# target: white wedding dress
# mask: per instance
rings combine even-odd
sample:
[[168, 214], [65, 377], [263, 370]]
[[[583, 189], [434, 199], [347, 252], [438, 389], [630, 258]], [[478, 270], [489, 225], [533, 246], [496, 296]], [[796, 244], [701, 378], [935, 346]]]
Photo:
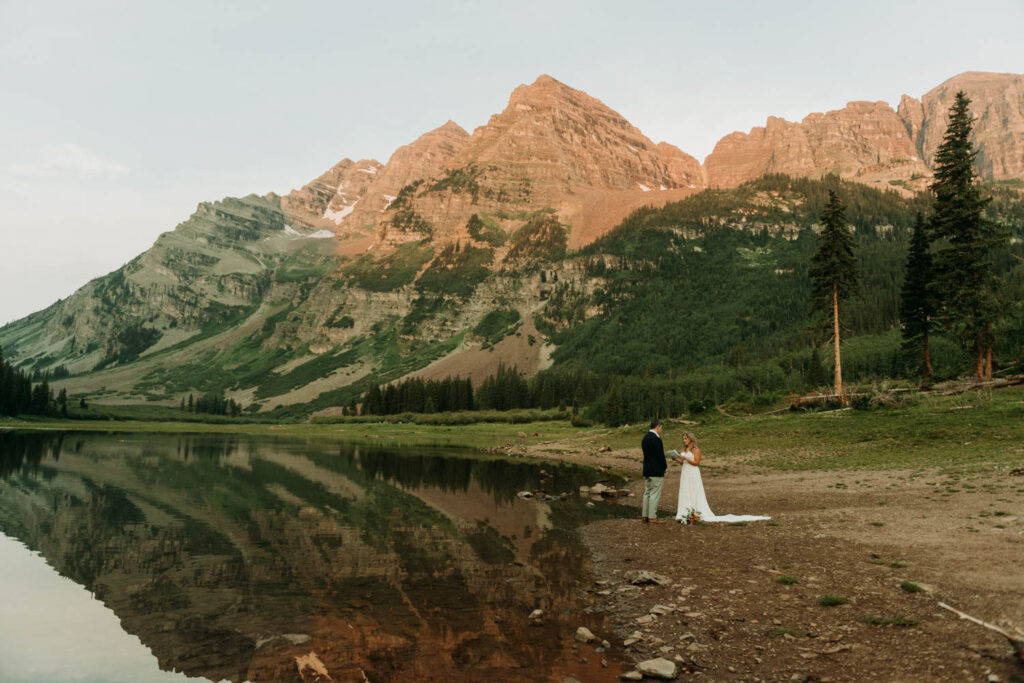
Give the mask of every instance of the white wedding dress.
[[742, 522], [768, 520], [770, 516], [738, 515], [729, 514], [723, 515], [715, 515], [708, 505], [701, 477], [700, 467], [692, 464], [693, 456], [691, 452], [686, 451], [679, 454], [683, 459], [679, 490], [676, 519], [681, 522], [685, 521], [688, 510], [693, 509], [699, 513], [702, 522]]

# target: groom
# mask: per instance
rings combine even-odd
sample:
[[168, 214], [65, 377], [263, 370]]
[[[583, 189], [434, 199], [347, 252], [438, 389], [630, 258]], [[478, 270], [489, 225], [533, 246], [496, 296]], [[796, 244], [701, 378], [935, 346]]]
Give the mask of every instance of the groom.
[[659, 419], [655, 419], [651, 421], [649, 432], [644, 436], [641, 446], [643, 453], [643, 475], [645, 483], [642, 505], [642, 523], [664, 524], [665, 522], [657, 519], [657, 511], [667, 465], [664, 448], [661, 437], [664, 423]]

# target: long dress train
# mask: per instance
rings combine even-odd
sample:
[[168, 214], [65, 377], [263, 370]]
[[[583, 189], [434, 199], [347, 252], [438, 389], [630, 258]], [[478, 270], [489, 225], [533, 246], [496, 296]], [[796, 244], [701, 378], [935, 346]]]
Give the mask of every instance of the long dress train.
[[702, 522], [740, 522], [768, 520], [770, 516], [740, 515], [729, 514], [723, 515], [716, 515], [711, 509], [707, 501], [702, 481], [700, 467], [691, 464], [692, 452], [683, 452], [680, 456], [684, 458], [680, 481], [676, 519], [681, 522], [685, 520], [690, 509], [696, 510], [700, 515]]

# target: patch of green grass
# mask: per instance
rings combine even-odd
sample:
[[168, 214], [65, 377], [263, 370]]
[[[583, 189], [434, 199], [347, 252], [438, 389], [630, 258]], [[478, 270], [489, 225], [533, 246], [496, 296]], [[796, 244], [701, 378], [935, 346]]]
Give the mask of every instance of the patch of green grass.
[[[771, 469], [806, 471], [892, 470], [925, 467], [941, 468], [949, 474], [988, 470], [993, 466], [1020, 462], [1024, 457], [1024, 388], [1013, 387], [992, 392], [991, 405], [971, 411], [950, 411], [950, 397], [929, 397], [915, 405], [901, 408], [837, 413], [789, 413], [774, 415], [757, 415], [736, 419], [709, 412], [700, 414], [699, 434], [702, 448], [708, 454], [721, 454]], [[614, 448], [634, 447], [646, 426], [638, 424], [625, 431], [602, 437]], [[955, 460], [944, 457], [939, 444], [971, 442]], [[669, 437], [685, 429], [668, 423], [665, 429]]]
[[904, 568], [907, 566], [906, 564], [893, 561], [895, 562], [890, 562], [888, 566], [895, 569]]
[[416, 286], [419, 291], [456, 296], [464, 299], [471, 296], [479, 283], [483, 282], [491, 273], [490, 266], [493, 261], [493, 250], [489, 248], [465, 247], [459, 248], [455, 245], [447, 245], [426, 271], [417, 279]]
[[552, 214], [545, 212], [538, 212], [512, 234], [508, 253], [505, 261], [522, 265], [529, 265], [538, 262], [549, 262], [563, 258], [566, 254], [568, 233], [567, 228]]
[[500, 309], [489, 312], [474, 328], [473, 333], [483, 338], [492, 344], [496, 344], [506, 336], [514, 332], [514, 327], [521, 319], [519, 312], [514, 309]]
[[402, 244], [391, 254], [383, 256], [379, 260], [368, 254], [364, 254], [343, 269], [342, 273], [348, 277], [351, 284], [364, 290], [382, 292], [391, 291], [412, 283], [420, 269], [433, 257], [434, 250], [426, 240]]
[[864, 622], [870, 625], [881, 626], [887, 626], [908, 627], [918, 625], [919, 619], [912, 617], [907, 617], [900, 615], [889, 616], [881, 615], [870, 615], [864, 618]]
[[899, 585], [903, 591], [907, 593], [913, 593], [922, 592], [924, 589], [920, 586], [914, 583], [908, 581], [904, 581]]
[[336, 256], [329, 254], [321, 254], [318, 245], [310, 244], [298, 250], [289, 256], [278, 268], [273, 275], [278, 283], [303, 282], [320, 279], [328, 272], [336, 268], [338, 264], [338, 260]]
[[495, 247], [502, 246], [505, 242], [507, 238], [506, 234], [499, 224], [492, 218], [485, 214], [473, 214], [467, 222], [467, 229], [470, 236], [474, 239], [485, 242]]
[[871, 526], [880, 527], [884, 526], [884, 523], [875, 521], [869, 523]]
[[284, 374], [269, 373], [259, 386], [255, 394], [255, 399], [261, 399], [286, 393], [293, 389], [329, 375], [338, 369], [352, 365], [359, 359], [360, 355], [358, 351], [354, 349], [343, 351], [323, 354], [303, 363]]
[[799, 577], [791, 575], [783, 575], [776, 578], [774, 582], [786, 585], [790, 585], [794, 584], [799, 583], [800, 579]]
[[445, 312], [455, 309], [455, 304], [442, 296], [422, 296], [415, 299], [412, 303], [410, 311], [402, 320], [402, 334], [414, 334], [419, 324], [425, 321], [433, 319]]
[[768, 631], [768, 635], [772, 637], [781, 637], [787, 635], [794, 635], [794, 630], [787, 628], [774, 628]]
[[[462, 425], [432, 424], [419, 424], [381, 418], [369, 428], [366, 423], [338, 424], [287, 422], [263, 413], [252, 419], [182, 413], [176, 409], [157, 406], [94, 406], [87, 410], [104, 411], [99, 419], [87, 420], [39, 418], [15, 420], [0, 418], [0, 429], [19, 430], [49, 430], [156, 433], [214, 433], [292, 436], [306, 438], [365, 443], [369, 432], [374, 436], [372, 443], [380, 445], [432, 445], [468, 448], [489, 448], [502, 444], [521, 443], [518, 432], [537, 433], [538, 437], [528, 437], [529, 443], [568, 438], [585, 431], [565, 421], [555, 420], [527, 423], [482, 422]], [[147, 413], [151, 418], [156, 416], [160, 421], [144, 420]]]
[[819, 600], [819, 605], [829, 607], [842, 605], [847, 603], [848, 599], [844, 596], [824, 595]]
[[743, 521], [739, 521], [737, 522], [730, 522], [729, 521], [728, 526], [733, 527], [740, 527], [747, 526], [748, 522]]

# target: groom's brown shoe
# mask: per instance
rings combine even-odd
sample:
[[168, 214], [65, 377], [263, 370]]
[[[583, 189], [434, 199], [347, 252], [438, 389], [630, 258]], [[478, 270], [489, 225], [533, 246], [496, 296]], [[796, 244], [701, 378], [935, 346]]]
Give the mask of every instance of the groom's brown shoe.
[[655, 524], [665, 524], [665, 522], [666, 521], [655, 518], [651, 518], [648, 523]]
[[650, 522], [649, 518], [645, 517], [644, 517], [641, 519], [642, 523], [646, 524]]

